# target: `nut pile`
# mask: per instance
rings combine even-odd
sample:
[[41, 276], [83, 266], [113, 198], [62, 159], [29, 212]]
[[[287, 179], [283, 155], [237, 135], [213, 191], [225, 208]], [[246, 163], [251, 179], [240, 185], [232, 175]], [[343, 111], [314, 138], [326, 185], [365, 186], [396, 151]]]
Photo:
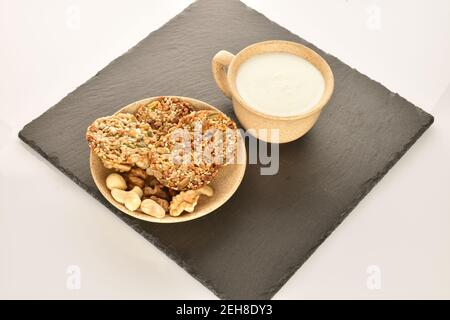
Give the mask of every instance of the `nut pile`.
[[[121, 113], [95, 120], [87, 130], [86, 138], [91, 149], [99, 157], [106, 168], [114, 170], [106, 179], [106, 185], [114, 199], [132, 211], [139, 210], [144, 213], [162, 219], [166, 214], [178, 216], [185, 212], [193, 212], [201, 195], [211, 197], [214, 193], [212, 188], [208, 185], [221, 167], [229, 163], [236, 154], [237, 145], [236, 124], [223, 114], [209, 110], [195, 111], [188, 102], [172, 97], [162, 97], [156, 101], [140, 106], [135, 114]], [[180, 139], [178, 135], [181, 130], [184, 136]]]
[[132, 172], [119, 174], [120, 173], [113, 173], [109, 174], [106, 180], [106, 186], [111, 192], [112, 197], [118, 202], [124, 205], [128, 210], [133, 211], [139, 210], [144, 213], [158, 218], [162, 218], [167, 214], [174, 216], [178, 216], [184, 211], [189, 212], [193, 212], [200, 195], [213, 196], [214, 192], [210, 186], [204, 186], [198, 189], [178, 192], [163, 186], [153, 177], [146, 174], [145, 170], [138, 168], [131, 169], [139, 175], [132, 174]]

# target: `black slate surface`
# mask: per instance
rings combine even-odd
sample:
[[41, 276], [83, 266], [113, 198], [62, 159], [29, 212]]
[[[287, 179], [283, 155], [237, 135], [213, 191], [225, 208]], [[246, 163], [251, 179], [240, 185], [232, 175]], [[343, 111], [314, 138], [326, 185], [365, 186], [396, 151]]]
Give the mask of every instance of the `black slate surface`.
[[[71, 93], [41, 116], [25, 126], [19, 134], [21, 138], [143, 236], [157, 246], [221, 298], [271, 298], [322, 242], [431, 124], [434, 118], [381, 85], [310, 44], [237, 1], [199, 0], [161, 28], [150, 35], [125, 54], [111, 63], [91, 79]], [[280, 147], [280, 170], [276, 176], [260, 176], [258, 165], [249, 165], [242, 184], [232, 199], [214, 213], [198, 220], [180, 224], [162, 225], [143, 222], [124, 215], [108, 205], [96, 188], [89, 172], [88, 147], [84, 139], [85, 129], [95, 118], [111, 114], [121, 106], [142, 98], [159, 95], [182, 95], [204, 100], [232, 115], [231, 104], [215, 86], [210, 69], [211, 59], [218, 50], [225, 49], [235, 53], [249, 44], [270, 39], [282, 39], [300, 42], [319, 52], [330, 64], [335, 76], [335, 93], [314, 129], [302, 139]]]

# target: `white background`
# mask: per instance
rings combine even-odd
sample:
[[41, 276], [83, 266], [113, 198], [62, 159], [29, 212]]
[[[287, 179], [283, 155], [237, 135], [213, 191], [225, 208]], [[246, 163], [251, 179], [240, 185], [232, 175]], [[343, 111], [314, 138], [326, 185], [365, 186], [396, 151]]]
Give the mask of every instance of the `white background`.
[[[128, 1], [47, 0], [35, 1], [0, 0], [0, 298], [121, 298], [202, 299], [215, 298], [213, 294], [18, 139], [17, 134], [22, 127], [88, 79], [107, 64], [185, 8], [191, 1], [144, 0]], [[435, 124], [393, 168], [303, 266], [276, 295], [275, 299], [321, 298], [450, 298], [450, 85], [450, 2], [446, 0], [378, 0], [278, 1], [245, 0], [244, 2], [285, 27], [388, 87], [436, 116]], [[70, 264], [81, 267], [81, 290], [68, 290], [66, 270]], [[373, 291], [367, 287], [367, 267], [377, 265], [381, 271], [381, 288]]]

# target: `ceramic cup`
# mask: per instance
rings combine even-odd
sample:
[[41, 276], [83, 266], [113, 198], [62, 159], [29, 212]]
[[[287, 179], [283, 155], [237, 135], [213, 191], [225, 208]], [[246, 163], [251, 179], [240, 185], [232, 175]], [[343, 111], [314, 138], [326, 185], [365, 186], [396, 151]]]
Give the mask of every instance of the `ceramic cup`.
[[[235, 113], [240, 122], [245, 129], [255, 129], [251, 133], [260, 139], [269, 142], [285, 143], [298, 139], [308, 132], [316, 122], [321, 112], [331, 97], [334, 87], [334, 79], [332, 71], [329, 65], [321, 56], [311, 49], [298, 43], [278, 40], [272, 40], [253, 44], [245, 48], [235, 55], [225, 50], [219, 51], [214, 57], [212, 61], [212, 70], [214, 78], [218, 86], [225, 95], [232, 100]], [[248, 59], [256, 55], [271, 52], [281, 52], [293, 54], [302, 57], [311, 63], [321, 72], [325, 82], [325, 89], [321, 98], [315, 106], [306, 112], [291, 116], [275, 116], [262, 113], [244, 101], [237, 90], [236, 85], [236, 78], [240, 65]], [[262, 132], [273, 129], [278, 129], [279, 135], [278, 140], [269, 134], [265, 136], [257, 132], [261, 129], [267, 129], [260, 132]]]

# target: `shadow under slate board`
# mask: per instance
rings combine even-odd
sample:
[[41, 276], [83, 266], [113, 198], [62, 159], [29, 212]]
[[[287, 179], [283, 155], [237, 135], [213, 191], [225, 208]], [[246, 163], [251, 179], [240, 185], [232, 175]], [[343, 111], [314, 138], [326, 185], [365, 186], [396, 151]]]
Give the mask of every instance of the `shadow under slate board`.
[[[144, 237], [163, 251], [221, 298], [242, 299], [270, 299], [346, 216], [433, 122], [433, 117], [386, 88], [259, 14], [238, 1], [199, 0], [110, 64], [38, 118], [27, 124], [19, 134], [22, 139]], [[242, 184], [233, 197], [214, 213], [190, 222], [168, 225], [155, 224], [134, 219], [117, 211], [99, 193], [90, 175], [88, 159], [89, 151], [84, 138], [86, 128], [96, 118], [112, 114], [120, 107], [147, 97], [162, 95], [178, 95], [196, 98], [214, 105], [233, 117], [231, 104], [216, 87], [210, 69], [211, 59], [217, 51], [223, 49], [236, 53], [249, 44], [270, 39], [281, 39], [299, 42], [311, 47], [324, 57], [332, 68], [335, 78], [335, 93], [315, 127], [300, 140], [280, 146], [280, 166], [278, 175], [262, 176], [258, 165], [248, 165]]]

